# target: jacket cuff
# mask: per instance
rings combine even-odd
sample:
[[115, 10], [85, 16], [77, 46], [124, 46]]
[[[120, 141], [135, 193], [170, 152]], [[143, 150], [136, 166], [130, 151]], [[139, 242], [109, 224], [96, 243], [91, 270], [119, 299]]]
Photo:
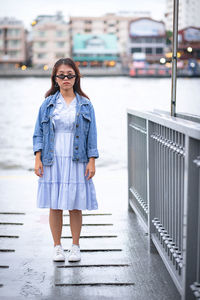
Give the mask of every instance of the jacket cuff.
[[88, 158], [93, 157], [98, 158], [99, 156], [98, 150], [95, 148], [93, 149], [89, 149], [88, 152]]
[[39, 144], [34, 145], [33, 150], [35, 156], [36, 154], [37, 151], [41, 151], [43, 148], [43, 147], [42, 143], [37, 143]]

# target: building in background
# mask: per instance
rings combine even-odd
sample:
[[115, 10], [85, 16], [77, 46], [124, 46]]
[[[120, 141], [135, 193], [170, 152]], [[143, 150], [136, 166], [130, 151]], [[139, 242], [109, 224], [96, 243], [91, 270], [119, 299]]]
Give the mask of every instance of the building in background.
[[129, 22], [129, 35], [128, 50], [133, 60], [141, 60], [148, 63], [156, 63], [160, 62], [160, 59], [164, 56], [166, 44], [166, 39], [165, 24], [161, 21], [157, 21], [150, 18], [140, 18]]
[[117, 40], [120, 56], [127, 55], [128, 31], [129, 21], [142, 16], [150, 16], [150, 12], [128, 12], [124, 11], [117, 14], [111, 13], [106, 14], [102, 16], [94, 17], [72, 16], [70, 18], [70, 33], [72, 41], [73, 37], [77, 34], [86, 34], [99, 35], [106, 34], [115, 35]]
[[109, 67], [114, 67], [119, 61], [119, 53], [117, 39], [115, 35], [111, 34], [91, 34], [75, 34], [73, 37], [73, 50], [72, 55], [73, 59], [77, 62], [79, 66], [90, 67], [100, 67], [104, 66]]
[[[24, 64], [28, 67], [32, 67], [46, 70], [51, 69], [55, 62], [59, 59], [65, 57], [73, 57], [78, 64], [83, 67], [90, 66], [103, 66], [109, 67], [120, 66], [125, 70], [129, 68], [128, 66], [136, 57], [150, 63], [157, 63], [164, 54], [166, 43], [166, 36], [164, 23], [150, 18], [150, 13], [146, 11], [142, 12], [128, 12], [124, 11], [116, 14], [111, 13], [98, 17], [70, 17], [69, 21], [64, 20], [62, 13], [58, 12], [54, 15], [39, 15], [32, 23], [32, 30], [27, 32], [20, 21], [4, 19], [1, 25], [0, 34], [0, 57], [6, 66], [11, 64], [16, 67]], [[10, 22], [9, 28], [6, 24]]]
[[26, 62], [26, 31], [22, 22], [13, 18], [12, 18], [5, 17], [0, 19], [0, 68], [13, 68], [18, 67]]
[[189, 59], [191, 58], [200, 60], [200, 28], [193, 27], [189, 27], [178, 31], [178, 49], [181, 55], [181, 57], [184, 61], [184, 59]]
[[[178, 29], [180, 30], [184, 28], [192, 26], [196, 27], [200, 27], [200, 0], [179, 0], [179, 14], [178, 19], [179, 17], [178, 24]], [[173, 0], [166, 0], [166, 8], [165, 19], [166, 29], [172, 31], [173, 29]]]
[[178, 31], [178, 50], [180, 54], [180, 59], [182, 63], [182, 67], [192, 71], [193, 74], [196, 74], [196, 72], [200, 72], [200, 28], [194, 27], [189, 27]]
[[62, 14], [59, 12], [55, 15], [41, 15], [36, 18], [32, 23], [33, 28], [32, 35], [32, 61], [33, 67], [46, 68], [51, 68], [57, 60], [61, 58], [70, 56], [70, 42], [69, 29], [69, 25], [63, 18]]

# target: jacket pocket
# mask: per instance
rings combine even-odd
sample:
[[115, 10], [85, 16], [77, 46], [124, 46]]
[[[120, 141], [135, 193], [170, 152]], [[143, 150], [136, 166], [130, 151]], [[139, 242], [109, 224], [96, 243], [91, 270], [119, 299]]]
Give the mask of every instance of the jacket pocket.
[[91, 122], [91, 118], [89, 114], [90, 113], [83, 113], [82, 116], [83, 114], [83, 118], [90, 122]]

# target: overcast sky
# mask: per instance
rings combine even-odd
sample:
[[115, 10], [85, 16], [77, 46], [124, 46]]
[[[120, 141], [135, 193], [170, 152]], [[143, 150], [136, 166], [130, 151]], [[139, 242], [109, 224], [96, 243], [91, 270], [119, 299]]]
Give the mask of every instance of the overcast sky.
[[29, 29], [31, 28], [30, 24], [38, 15], [47, 14], [54, 14], [58, 11], [61, 11], [66, 19], [71, 15], [74, 16], [97, 16], [102, 15], [109, 12], [130, 11], [150, 11], [152, 17], [158, 20], [163, 20], [165, 10], [166, 0], [5, 0], [1, 0], [0, 17], [15, 17], [23, 21], [26, 28]]

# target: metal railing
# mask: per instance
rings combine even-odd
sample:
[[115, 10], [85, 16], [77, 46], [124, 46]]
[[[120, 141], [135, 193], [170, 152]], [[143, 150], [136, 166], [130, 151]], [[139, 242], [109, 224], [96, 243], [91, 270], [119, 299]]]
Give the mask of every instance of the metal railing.
[[184, 300], [200, 299], [200, 129], [199, 118], [194, 116], [179, 114], [179, 117], [171, 117], [168, 113], [136, 111], [128, 108], [127, 113], [128, 155], [127, 159], [128, 165], [128, 196], [129, 206], [136, 212], [149, 236], [149, 242], [153, 243], [164, 262], [179, 292]]

